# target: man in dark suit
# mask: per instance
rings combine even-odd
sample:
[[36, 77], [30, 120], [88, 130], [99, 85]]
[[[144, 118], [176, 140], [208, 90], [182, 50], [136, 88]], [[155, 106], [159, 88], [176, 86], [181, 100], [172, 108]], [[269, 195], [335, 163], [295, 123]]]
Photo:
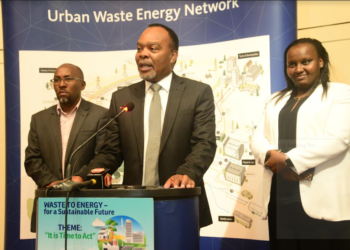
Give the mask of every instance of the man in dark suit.
[[[81, 98], [81, 92], [86, 86], [82, 70], [77, 66], [70, 64], [62, 64], [55, 72], [54, 77], [51, 81], [54, 86], [58, 101], [58, 104], [47, 109], [37, 113], [32, 116], [28, 138], [28, 145], [25, 151], [25, 161], [24, 163], [27, 174], [35, 181], [39, 188], [50, 187], [56, 183], [63, 180], [68, 174], [65, 168], [68, 164], [69, 158], [72, 152], [107, 122], [108, 114], [107, 109], [89, 102]], [[101, 133], [94, 139], [87, 144], [81, 151], [74, 155], [72, 161], [72, 181], [83, 182], [82, 177], [86, 176], [88, 172], [87, 165], [99, 149], [104, 140], [104, 133]], [[32, 226], [31, 231], [35, 230], [35, 222], [32, 218]], [[32, 214], [35, 215], [35, 209]]]
[[[215, 130], [215, 120], [213, 94], [210, 86], [196, 81], [180, 77], [172, 72], [178, 56], [178, 38], [172, 29], [160, 24], [151, 24], [141, 35], [137, 44], [136, 60], [142, 81], [113, 93], [109, 113], [110, 117], [115, 116], [126, 103], [132, 102], [136, 105], [132, 112], [123, 114], [107, 129], [105, 142], [100, 152], [91, 162], [89, 168], [104, 167], [116, 170], [124, 160], [124, 176], [123, 185], [162, 185], [166, 188], [191, 188], [200, 185], [202, 193], [200, 197], [200, 227], [206, 226], [212, 223], [209, 207], [204, 188], [203, 176], [213, 160], [216, 151]], [[152, 153], [149, 146], [158, 138], [152, 136], [153, 121], [149, 118], [154, 108], [152, 103], [157, 91], [152, 90], [154, 85], [160, 85], [159, 93], [161, 106], [161, 133], [159, 145], [152, 149], [156, 152], [157, 157], [155, 176], [155, 182], [146, 180], [150, 172], [147, 154]]]

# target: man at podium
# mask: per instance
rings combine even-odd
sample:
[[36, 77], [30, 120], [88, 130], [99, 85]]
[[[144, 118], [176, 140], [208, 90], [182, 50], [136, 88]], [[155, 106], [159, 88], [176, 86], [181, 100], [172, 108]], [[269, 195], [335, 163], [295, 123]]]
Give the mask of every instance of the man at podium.
[[164, 186], [164, 188], [192, 188], [196, 186], [201, 187], [199, 215], [201, 228], [212, 223], [209, 206], [204, 188], [203, 175], [212, 163], [216, 151], [214, 101], [211, 87], [203, 83], [178, 76], [173, 71], [178, 55], [179, 41], [175, 32], [167, 26], [160, 24], [150, 24], [143, 32], [139, 38], [135, 58], [140, 76], [143, 80], [113, 93], [108, 116], [114, 117], [126, 103], [133, 102], [135, 106], [132, 112], [121, 115], [107, 127], [104, 144], [95, 158], [89, 163], [89, 168], [103, 167], [115, 170], [124, 162], [124, 185]]

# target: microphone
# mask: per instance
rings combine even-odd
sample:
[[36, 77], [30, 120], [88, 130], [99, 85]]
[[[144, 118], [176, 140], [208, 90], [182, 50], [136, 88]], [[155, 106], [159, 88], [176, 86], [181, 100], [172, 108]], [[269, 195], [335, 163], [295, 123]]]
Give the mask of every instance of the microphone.
[[69, 183], [75, 183], [71, 185], [69, 185], [69, 191], [79, 190], [83, 188], [95, 185], [98, 182], [94, 179], [90, 179], [92, 180], [81, 182], [83, 183], [79, 183], [70, 181]]
[[65, 190], [71, 192], [69, 191], [79, 190], [83, 188], [90, 187], [94, 189], [104, 189], [111, 188], [112, 184], [112, 176], [108, 173], [110, 169], [100, 168], [96, 168], [91, 170], [89, 174], [87, 176], [87, 181], [81, 183], [70, 181], [61, 182], [54, 185], [53, 189], [56, 190]]
[[134, 108], [134, 103], [130, 102], [120, 108], [123, 109], [115, 116], [102, 127], [89, 138], [74, 150], [69, 159], [68, 164], [66, 170], [67, 176], [67, 180], [63, 182], [61, 182], [53, 186], [54, 191], [55, 190], [70, 190], [73, 186], [77, 184], [77, 182], [75, 182], [71, 181], [72, 175], [73, 171], [74, 173], [74, 167], [72, 171], [71, 166], [71, 162], [73, 157], [77, 151], [78, 151], [92, 139], [99, 133], [103, 130], [113, 121], [117, 118], [123, 113], [132, 111]]
[[109, 169], [99, 168], [95, 168], [94, 170], [93, 168], [87, 176], [87, 179], [90, 181], [94, 181], [96, 182], [92, 185], [91, 186], [92, 189], [110, 189], [112, 186], [112, 177], [109, 173]]
[[90, 179], [92, 180], [85, 181], [81, 183], [76, 183], [76, 185], [72, 185], [69, 191], [79, 190], [83, 188], [85, 188], [96, 185], [97, 183], [98, 182], [94, 179]]

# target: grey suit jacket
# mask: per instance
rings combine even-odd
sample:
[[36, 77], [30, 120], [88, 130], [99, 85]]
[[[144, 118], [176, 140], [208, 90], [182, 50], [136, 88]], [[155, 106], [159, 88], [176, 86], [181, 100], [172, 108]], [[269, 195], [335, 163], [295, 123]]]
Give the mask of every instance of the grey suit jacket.
[[[167, 179], [176, 173], [187, 175], [196, 182], [196, 186], [202, 187], [202, 194], [200, 198], [200, 226], [210, 225], [212, 221], [203, 183], [203, 175], [212, 163], [216, 151], [215, 128], [215, 110], [212, 90], [209, 85], [177, 76], [173, 73], [163, 127], [160, 149], [159, 162], [158, 161], [160, 185], [164, 185]], [[111, 118], [120, 112], [120, 107], [131, 101], [136, 105], [132, 112], [122, 114], [117, 120], [109, 126], [106, 132], [106, 139], [99, 154], [91, 162], [88, 168], [104, 167], [116, 170], [124, 160], [124, 185], [142, 185], [144, 144], [144, 116], [145, 82], [141, 81], [128, 87], [113, 93], [109, 114]]]
[[[64, 179], [62, 172], [62, 145], [60, 123], [60, 117], [57, 112], [57, 106], [56, 105], [45, 110], [39, 112], [33, 115], [30, 126], [30, 131], [28, 137], [28, 145], [25, 151], [25, 161], [24, 163], [27, 174], [34, 180], [37, 185], [41, 188], [55, 181]], [[67, 147], [66, 152], [65, 166], [67, 166], [69, 158], [73, 151], [101, 127], [107, 122], [108, 116], [107, 109], [86, 101], [82, 99], [71, 130]], [[73, 175], [78, 175], [84, 177], [88, 174], [88, 170], [86, 166], [99, 150], [104, 139], [104, 133], [102, 132], [93, 139], [74, 155], [72, 162]]]
[[[57, 112], [57, 104], [45, 110], [39, 112], [33, 115], [30, 126], [30, 131], [28, 137], [28, 145], [25, 151], [25, 160], [24, 164], [27, 173], [35, 182], [40, 189], [55, 181], [64, 179], [62, 172], [62, 145], [60, 123], [60, 117]], [[82, 99], [76, 115], [74, 121], [70, 134], [66, 152], [65, 166], [67, 166], [70, 156], [74, 150], [84, 142], [107, 122], [108, 116], [107, 109], [98, 105], [88, 102]], [[84, 146], [81, 150], [76, 153], [72, 159], [72, 169], [73, 175], [78, 175], [84, 177], [88, 174], [89, 169], [86, 166], [95, 155], [100, 148], [104, 140], [104, 132], [101, 132], [91, 141]], [[37, 199], [35, 199], [34, 204], [31, 221], [31, 231], [36, 233], [36, 213]]]

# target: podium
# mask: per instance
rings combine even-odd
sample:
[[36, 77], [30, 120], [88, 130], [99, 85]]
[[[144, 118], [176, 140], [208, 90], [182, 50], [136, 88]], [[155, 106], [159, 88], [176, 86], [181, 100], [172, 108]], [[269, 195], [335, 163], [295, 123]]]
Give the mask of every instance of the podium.
[[[102, 203], [101, 200], [105, 200], [112, 201], [118, 201], [112, 206], [118, 207], [125, 200], [140, 201], [147, 200], [153, 203], [154, 229], [154, 247], [139, 247], [109, 248], [112, 249], [137, 249], [176, 250], [180, 249], [185, 250], [195, 250], [199, 249], [199, 206], [198, 197], [201, 192], [199, 187], [188, 189], [165, 189], [161, 187], [145, 187], [135, 188], [131, 186], [116, 185], [109, 189], [85, 189], [71, 192], [69, 201], [77, 199], [87, 199], [90, 201], [82, 203], [85, 206], [93, 206], [96, 199], [96, 204]], [[52, 207], [63, 206], [63, 202], [54, 203], [48, 201], [53, 197], [61, 200], [67, 196], [67, 191], [56, 190], [51, 192], [47, 195], [46, 189], [37, 189], [35, 192], [35, 197], [40, 199], [40, 204], [45, 202], [45, 205]], [[47, 223], [47, 221], [42, 221], [40, 216], [44, 217], [37, 206], [37, 250], [39, 244], [40, 238], [53, 238], [55, 234], [51, 235], [47, 232], [40, 232], [40, 223]], [[76, 205], [73, 203], [67, 205], [71, 210], [67, 217], [81, 216], [73, 213]], [[121, 225], [116, 223], [126, 236], [125, 229], [128, 226], [126, 222], [122, 220]], [[145, 207], [136, 207], [131, 204], [130, 209], [137, 209], [140, 214], [144, 213]], [[102, 234], [93, 234], [85, 236], [87, 237], [95, 237], [97, 241]], [[79, 225], [73, 224], [70, 229], [79, 229]], [[60, 214], [65, 209], [58, 209]], [[151, 243], [151, 238], [146, 241]], [[64, 218], [60, 226], [64, 223]], [[101, 249], [110, 249], [104, 247]], [[78, 206], [82, 206], [79, 202]], [[75, 234], [72, 234], [73, 239]], [[67, 237], [68, 241], [71, 238]]]

